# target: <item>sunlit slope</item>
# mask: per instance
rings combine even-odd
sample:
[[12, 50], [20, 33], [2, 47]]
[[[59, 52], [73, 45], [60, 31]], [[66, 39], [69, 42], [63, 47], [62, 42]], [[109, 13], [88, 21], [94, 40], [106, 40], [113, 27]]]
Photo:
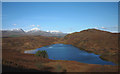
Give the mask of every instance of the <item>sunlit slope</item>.
[[70, 34], [67, 35], [63, 38], [62, 38], [56, 42], [54, 43], [59, 43], [70, 44], [79, 48], [90, 52], [95, 52], [93, 53], [99, 54], [105, 57], [104, 58], [104, 59], [113, 58], [112, 61], [116, 61], [117, 63], [117, 59], [118, 45], [118, 35], [120, 34], [116, 33], [112, 33], [105, 31], [94, 29], [89, 29], [85, 30], [82, 31], [78, 32], [77, 32]]

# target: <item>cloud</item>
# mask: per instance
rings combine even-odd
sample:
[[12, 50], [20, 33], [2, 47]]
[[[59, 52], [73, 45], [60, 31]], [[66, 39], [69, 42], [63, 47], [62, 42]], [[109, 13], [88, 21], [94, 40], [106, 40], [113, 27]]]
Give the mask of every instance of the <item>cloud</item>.
[[53, 30], [51, 31], [46, 31], [49, 32], [61, 32], [57, 30]]
[[30, 29], [32, 30], [41, 30], [39, 28], [35, 27], [35, 28]]
[[96, 29], [98, 29], [98, 27], [93, 28]]
[[37, 27], [40, 27], [40, 25], [37, 25]]
[[13, 24], [14, 26], [18, 24]]
[[107, 29], [105, 27], [101, 27], [103, 29]]
[[33, 27], [36, 25], [31, 25]]
[[99, 28], [104, 29], [108, 29], [104, 27], [94, 27], [94, 29], [101, 29]]
[[29, 26], [36, 27], [34, 26], [39, 27], [41, 26], [39, 25], [33, 25], [35, 24]]

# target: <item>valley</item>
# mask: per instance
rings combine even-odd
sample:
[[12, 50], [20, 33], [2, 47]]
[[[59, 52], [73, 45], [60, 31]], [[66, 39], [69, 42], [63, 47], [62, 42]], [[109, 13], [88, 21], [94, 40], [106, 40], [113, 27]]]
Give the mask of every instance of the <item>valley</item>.
[[[14, 68], [8, 71], [14, 71], [14, 69], [20, 68], [25, 69], [21, 71], [28, 71], [32, 69], [33, 71], [37, 71], [42, 72], [40, 71], [57, 72], [117, 72], [118, 70], [118, 65], [114, 66], [110, 65], [102, 65], [90, 64], [82, 63], [74, 61], [56, 60], [51, 60], [46, 58], [38, 57], [35, 56], [31, 54], [26, 54], [22, 53], [26, 50], [29, 50], [38, 48], [49, 45], [59, 43], [66, 44], [70, 44], [83, 50], [95, 53], [101, 55], [101, 59], [102, 58], [106, 60], [111, 61], [117, 64], [118, 62], [118, 39], [118, 33], [112, 33], [104, 31], [93, 29], [87, 29], [89, 30], [84, 30], [80, 32], [72, 33], [60, 38], [56, 37], [49, 37], [37, 35], [37, 36], [30, 35], [32, 36], [13, 37], [3, 37], [2, 40], [2, 53], [3, 59], [2, 57], [3, 69], [4, 70], [3, 73], [8, 67], [12, 67]], [[26, 70], [27, 69], [29, 70]]]

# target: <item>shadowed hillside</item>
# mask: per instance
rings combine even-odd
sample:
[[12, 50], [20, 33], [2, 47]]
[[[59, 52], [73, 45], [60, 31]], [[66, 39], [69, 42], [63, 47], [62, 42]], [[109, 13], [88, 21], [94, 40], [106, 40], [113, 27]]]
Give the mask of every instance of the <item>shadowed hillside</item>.
[[103, 59], [110, 60], [117, 63], [117, 58], [118, 52], [117, 54], [118, 50], [118, 34], [116, 33], [112, 33], [108, 32], [95, 29], [86, 29], [88, 30], [84, 30], [80, 32], [76, 32], [71, 34], [66, 35], [65, 37], [60, 39], [60, 40], [54, 43], [59, 43], [70, 44], [79, 48], [87, 51], [97, 53], [95, 54], [100, 54]]

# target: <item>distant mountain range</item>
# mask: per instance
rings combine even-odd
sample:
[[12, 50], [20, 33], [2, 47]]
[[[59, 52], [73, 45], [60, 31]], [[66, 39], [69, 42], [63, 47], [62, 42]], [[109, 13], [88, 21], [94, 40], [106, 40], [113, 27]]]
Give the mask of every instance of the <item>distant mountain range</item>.
[[18, 36], [32, 35], [36, 36], [37, 35], [45, 36], [52, 37], [65, 37], [63, 36], [67, 35], [67, 33], [63, 33], [59, 31], [43, 31], [37, 28], [34, 28], [28, 31], [24, 31], [23, 29], [18, 29], [6, 30], [2, 30], [2, 36], [5, 37]]

